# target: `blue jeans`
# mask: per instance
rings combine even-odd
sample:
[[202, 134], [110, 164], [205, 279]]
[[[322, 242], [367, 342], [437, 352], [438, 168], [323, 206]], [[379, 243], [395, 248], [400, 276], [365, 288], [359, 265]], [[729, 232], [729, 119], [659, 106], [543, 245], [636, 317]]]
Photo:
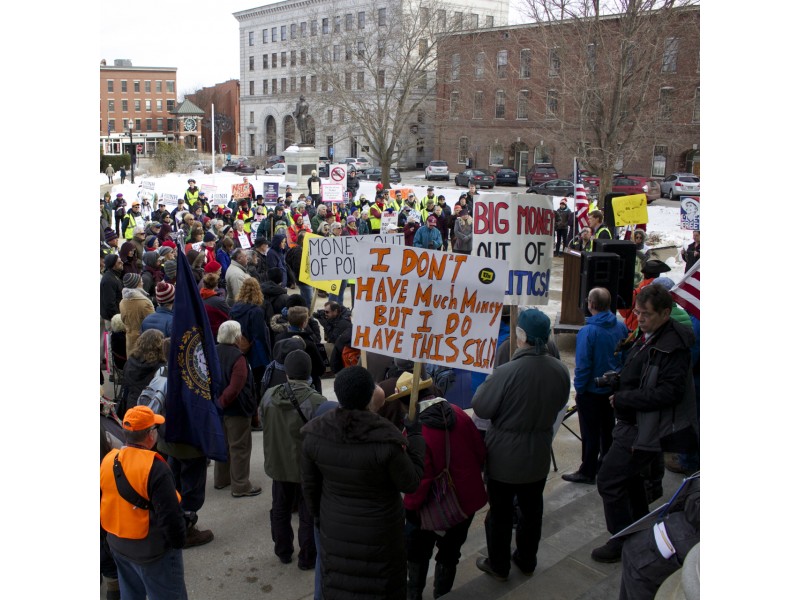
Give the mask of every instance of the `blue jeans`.
[[299, 289], [301, 297], [305, 300], [306, 304], [310, 312], [311, 310], [312, 302], [314, 298], [314, 288], [304, 283], [298, 282]]
[[156, 600], [188, 600], [184, 579], [184, 569], [181, 549], [170, 549], [163, 557], [153, 563], [141, 564], [133, 562], [118, 554], [114, 553], [118, 574], [121, 597], [127, 600]]

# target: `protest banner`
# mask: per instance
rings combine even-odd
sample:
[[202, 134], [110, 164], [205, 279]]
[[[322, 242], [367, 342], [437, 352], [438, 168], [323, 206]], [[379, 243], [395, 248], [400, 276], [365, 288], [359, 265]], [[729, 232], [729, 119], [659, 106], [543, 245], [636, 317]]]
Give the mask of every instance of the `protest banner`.
[[227, 205], [229, 201], [229, 194], [226, 192], [212, 192], [208, 194], [209, 202], [213, 205]]
[[700, 230], [700, 198], [695, 196], [680, 196], [680, 213], [681, 229], [688, 230]]
[[249, 183], [242, 183], [240, 184], [232, 184], [232, 190], [231, 195], [233, 199], [246, 199], [250, 197]]
[[614, 222], [617, 227], [629, 225], [646, 224], [648, 221], [647, 202], [647, 198], [645, 194], [634, 194], [636, 195], [621, 196], [612, 199], [612, 208], [615, 220]]
[[344, 192], [345, 186], [335, 183], [323, 183], [321, 187], [322, 193], [322, 202], [330, 202], [339, 203], [344, 202]]
[[399, 203], [406, 200], [411, 192], [414, 191], [410, 188], [397, 188], [388, 190], [388, 196], [392, 199], [396, 200]]
[[265, 204], [270, 205], [276, 205], [279, 195], [279, 182], [271, 182], [263, 182], [263, 195]]
[[382, 215], [381, 222], [381, 226], [380, 230], [381, 234], [385, 234], [390, 232], [390, 226], [393, 226], [393, 230], [397, 230], [398, 216], [395, 212], [384, 211]]
[[301, 257], [301, 263], [299, 277], [300, 281], [315, 288], [320, 289], [329, 293], [337, 293], [341, 285], [343, 277], [333, 280], [312, 280], [310, 273], [309, 248], [311, 240], [320, 239], [326, 240], [329, 239], [346, 239], [346, 237], [334, 238], [326, 238], [310, 232], [306, 232], [304, 238]]
[[200, 186], [200, 191], [203, 191], [208, 198], [211, 194], [217, 192], [217, 186], [213, 184], [203, 183]]
[[[335, 236], [325, 237], [314, 235], [308, 242], [307, 258], [310, 277], [311, 281], [343, 279], [349, 279], [355, 277], [355, 258], [357, 250], [357, 242], [366, 241], [400, 246], [404, 246], [404, 236], [400, 234], [394, 234], [384, 235], [376, 234], [372, 235]], [[304, 257], [307, 251], [304, 244]]]
[[505, 261], [403, 246], [398, 246], [361, 241], [357, 243], [356, 258], [357, 288], [352, 320], [353, 325], [352, 346], [380, 354], [411, 360], [487, 373], [491, 373], [493, 369], [508, 269]]
[[178, 194], [165, 192], [160, 195], [160, 199], [164, 202], [167, 207], [176, 207], [178, 200], [179, 196]]
[[505, 303], [513, 305], [544, 305], [548, 303], [552, 261], [554, 222], [553, 202], [551, 197], [532, 194], [494, 194], [485, 198], [477, 195], [474, 204], [473, 241], [472, 255], [482, 257], [508, 261], [507, 283], [505, 293]]
[[143, 180], [141, 186], [140, 195], [140, 199], [143, 200], [152, 201], [154, 197], [155, 193], [155, 180]]

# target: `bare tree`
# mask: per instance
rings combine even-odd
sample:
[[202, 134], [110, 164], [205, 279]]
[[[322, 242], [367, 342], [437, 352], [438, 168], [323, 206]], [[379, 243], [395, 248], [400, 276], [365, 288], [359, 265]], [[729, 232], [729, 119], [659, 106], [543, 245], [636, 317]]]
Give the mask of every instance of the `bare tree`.
[[[312, 30], [297, 45], [301, 66], [318, 86], [318, 90], [311, 89], [312, 112], [329, 116], [316, 124], [317, 130], [329, 128], [334, 115], [339, 121], [335, 129], [335, 139], [362, 136], [382, 168], [381, 181], [387, 186], [389, 182], [389, 169], [406, 151], [416, 151], [421, 142], [427, 114], [433, 109], [433, 97], [436, 91], [435, 74], [438, 45], [446, 34], [436, 14], [445, 7], [434, 0], [421, 7], [419, 2], [386, 3], [374, 0], [364, 8], [363, 17], [357, 11], [340, 19], [333, 10], [325, 15], [315, 15], [320, 27], [319, 36]], [[322, 111], [314, 105], [322, 102]], [[367, 24], [361, 27], [361, 17]], [[360, 21], [348, 22], [349, 17]]]
[[696, 0], [523, 0], [525, 13], [539, 26], [528, 41], [533, 41], [532, 68], [545, 76], [547, 83], [532, 93], [540, 96], [531, 105], [534, 112], [539, 111], [537, 123], [585, 166], [600, 177], [601, 202], [606, 192], [610, 191], [613, 174], [625, 159], [636, 154], [640, 147], [653, 141], [651, 133], [658, 123], [670, 121], [680, 102], [692, 102], [699, 77], [699, 63], [689, 79], [675, 77], [680, 40], [698, 40], [699, 12]]

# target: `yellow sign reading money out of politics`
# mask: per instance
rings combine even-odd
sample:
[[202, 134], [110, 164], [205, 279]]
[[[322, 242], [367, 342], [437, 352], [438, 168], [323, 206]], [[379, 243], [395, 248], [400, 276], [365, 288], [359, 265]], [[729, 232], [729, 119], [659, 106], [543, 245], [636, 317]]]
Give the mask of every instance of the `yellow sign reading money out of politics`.
[[307, 232], [304, 236], [301, 259], [301, 267], [299, 277], [301, 282], [329, 293], [337, 294], [341, 286], [341, 280], [317, 280], [315, 281], [310, 278], [310, 273], [308, 256], [309, 252], [309, 247], [308, 243], [309, 239], [323, 237], [316, 234]]

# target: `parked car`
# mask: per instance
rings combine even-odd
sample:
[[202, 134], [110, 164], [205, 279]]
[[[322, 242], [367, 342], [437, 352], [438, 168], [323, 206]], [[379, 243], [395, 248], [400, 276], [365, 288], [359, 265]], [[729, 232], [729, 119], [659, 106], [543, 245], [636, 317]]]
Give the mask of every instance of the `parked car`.
[[231, 172], [249, 174], [254, 174], [256, 170], [254, 166], [245, 162], [230, 162], [223, 166], [221, 170], [227, 172]]
[[468, 187], [469, 185], [474, 183], [478, 187], [486, 187], [491, 189], [494, 188], [495, 182], [494, 176], [478, 169], [468, 169], [456, 175], [454, 179], [455, 185]]
[[280, 162], [273, 165], [265, 170], [266, 174], [273, 175], [286, 175], [286, 165], [284, 162]]
[[550, 163], [538, 163], [533, 165], [526, 175], [526, 185], [528, 187], [554, 179], [559, 179], [558, 174], [554, 166]]
[[265, 168], [269, 168], [277, 163], [286, 161], [283, 155], [273, 155], [268, 157], [267, 158], [265, 164]]
[[518, 186], [519, 180], [519, 173], [515, 170], [511, 168], [505, 168], [505, 167], [497, 170], [494, 175], [495, 175], [496, 185], [504, 184], [509, 185]]
[[[382, 168], [378, 167], [371, 167], [361, 172], [357, 173], [358, 180], [381, 181]], [[390, 167], [389, 172], [389, 179], [390, 183], [401, 183], [401, 176], [397, 169]]]
[[581, 178], [585, 186], [599, 187], [600, 183], [600, 178], [587, 170], [582, 169], [580, 170]]
[[574, 184], [570, 181], [562, 179], [553, 180], [531, 186], [525, 192], [551, 196], [574, 196]]
[[431, 160], [425, 170], [425, 180], [431, 180], [435, 178], [450, 181], [450, 176], [448, 163], [443, 160]]
[[648, 205], [660, 197], [659, 182], [652, 178], [636, 175], [623, 174], [614, 177], [612, 181], [612, 193], [620, 193], [628, 195], [639, 194], [646, 194]]
[[660, 197], [667, 197], [670, 199], [684, 195], [700, 195], [700, 178], [692, 173], [675, 173], [664, 178], [660, 185]]
[[341, 160], [339, 164], [347, 165], [347, 170], [349, 171], [351, 167], [357, 169], [355, 170], [359, 172], [363, 171], [368, 168], [372, 167], [371, 161], [365, 157], [358, 157], [356, 158], [348, 157]]

